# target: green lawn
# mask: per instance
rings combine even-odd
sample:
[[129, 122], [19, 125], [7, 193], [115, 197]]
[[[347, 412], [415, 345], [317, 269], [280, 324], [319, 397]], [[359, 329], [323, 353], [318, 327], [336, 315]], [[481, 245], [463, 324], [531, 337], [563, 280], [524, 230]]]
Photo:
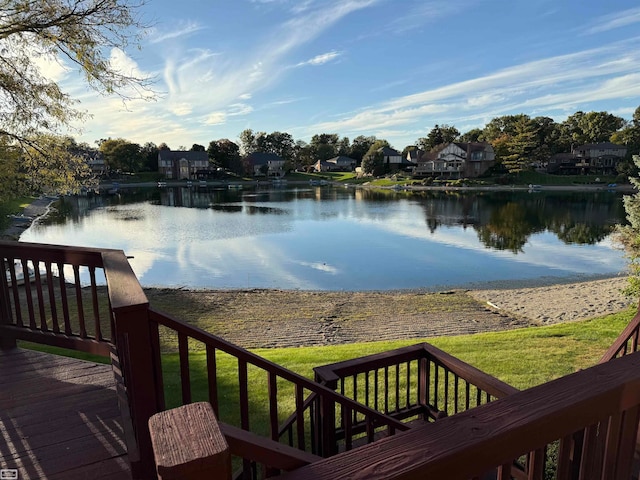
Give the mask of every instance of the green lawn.
[[0, 203], [0, 229], [3, 230], [7, 228], [11, 224], [11, 220], [7, 216], [21, 213], [35, 198], [30, 196], [23, 196], [10, 199], [4, 202]]
[[[635, 310], [630, 307], [627, 311], [590, 320], [499, 332], [424, 339], [363, 343], [318, 347], [308, 347], [273, 349], [255, 349], [255, 353], [309, 378], [313, 378], [313, 367], [397, 348], [425, 341], [520, 389], [531, 387], [596, 364], [605, 351], [632, 318]], [[169, 405], [177, 405], [179, 401], [179, 369], [177, 353], [163, 354], [163, 366], [167, 375], [166, 385]], [[190, 355], [194, 398], [206, 399], [206, 360], [203, 352], [195, 352]], [[219, 375], [223, 385], [225, 377], [231, 378], [236, 376], [236, 363], [234, 359], [222, 356], [218, 360]], [[58, 350], [40, 345], [25, 344], [29, 348], [54, 352]], [[75, 351], [75, 356], [92, 360], [96, 359]], [[266, 390], [257, 395], [263, 398], [258, 403], [266, 403]], [[255, 372], [256, 378], [261, 374]]]

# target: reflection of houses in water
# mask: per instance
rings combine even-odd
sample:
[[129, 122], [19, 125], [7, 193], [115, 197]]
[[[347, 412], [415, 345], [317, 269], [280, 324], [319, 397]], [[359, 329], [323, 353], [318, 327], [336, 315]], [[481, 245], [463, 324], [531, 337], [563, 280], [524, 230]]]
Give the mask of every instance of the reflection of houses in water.
[[207, 208], [218, 199], [222, 198], [222, 195], [226, 193], [226, 190], [216, 190], [210, 191], [205, 189], [182, 187], [174, 187], [170, 188], [162, 189], [160, 196], [160, 201], [161, 205], [177, 207], [198, 208]]
[[439, 226], [461, 226], [465, 228], [469, 226], [476, 226], [488, 221], [490, 214], [490, 210], [482, 206], [482, 197], [477, 195], [471, 195], [457, 196], [443, 194], [445, 195], [437, 196], [421, 201], [422, 205], [425, 211], [426, 224], [432, 234]]
[[198, 171], [209, 170], [209, 159], [206, 151], [182, 151], [160, 150], [158, 154], [158, 166], [160, 174], [164, 174], [167, 179], [196, 179]]

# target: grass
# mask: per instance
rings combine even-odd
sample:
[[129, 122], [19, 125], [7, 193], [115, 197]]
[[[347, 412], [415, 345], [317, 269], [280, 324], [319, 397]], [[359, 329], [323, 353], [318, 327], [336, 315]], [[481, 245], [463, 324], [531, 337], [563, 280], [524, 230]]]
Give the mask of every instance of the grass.
[[0, 229], [3, 230], [9, 227], [12, 221], [8, 217], [8, 215], [15, 215], [20, 213], [37, 197], [25, 196], [12, 198], [0, 203]]
[[[562, 185], [587, 184], [601, 184], [605, 185], [616, 181], [616, 176], [612, 175], [561, 175], [545, 174], [532, 171], [525, 171], [510, 176], [510, 183], [525, 185], [531, 184], [546, 185]], [[595, 179], [599, 179], [598, 183]]]
[[[425, 340], [452, 355], [520, 389], [525, 389], [594, 365], [633, 317], [635, 309], [631, 307], [626, 311], [590, 320], [540, 327], [532, 327], [516, 330], [438, 338], [360, 343], [331, 346], [270, 349], [253, 349], [254, 353], [308, 378], [313, 378], [313, 368], [320, 365], [342, 361], [366, 355], [390, 350], [417, 343]], [[216, 357], [218, 394], [220, 409], [219, 418], [223, 421], [239, 425], [239, 388], [237, 359], [218, 351]], [[267, 435], [269, 426], [269, 395], [266, 372], [250, 365], [247, 371], [249, 398], [249, 415], [252, 432]], [[166, 406], [170, 408], [182, 404], [179, 354], [172, 352], [162, 355]], [[203, 351], [196, 349], [189, 354], [190, 382], [193, 401], [208, 401], [207, 357]], [[295, 409], [295, 394], [293, 386], [283, 380], [278, 380], [278, 422], [283, 422]], [[106, 359], [77, 352], [72, 352], [41, 345], [21, 343], [24, 347], [52, 353], [69, 355], [86, 360], [106, 362]], [[305, 390], [304, 398], [310, 393]]]
[[[635, 308], [631, 307], [623, 312], [588, 320], [538, 327], [531, 327], [514, 330], [466, 335], [419, 339], [358, 343], [327, 346], [264, 349], [251, 349], [254, 353], [307, 377], [313, 378], [313, 367], [346, 360], [361, 356], [390, 350], [425, 341], [520, 389], [528, 388], [594, 365], [617, 337], [633, 316]], [[97, 362], [101, 357], [39, 344], [23, 342], [25, 348], [65, 355]], [[199, 374], [206, 372], [204, 351], [189, 354], [193, 372]], [[179, 370], [177, 366], [178, 358], [177, 353], [165, 353], [162, 360], [170, 373], [175, 369], [176, 377]], [[234, 364], [235, 360], [227, 357], [219, 362], [219, 367], [222, 372], [230, 365]], [[194, 365], [202, 365], [203, 369], [193, 368]]]

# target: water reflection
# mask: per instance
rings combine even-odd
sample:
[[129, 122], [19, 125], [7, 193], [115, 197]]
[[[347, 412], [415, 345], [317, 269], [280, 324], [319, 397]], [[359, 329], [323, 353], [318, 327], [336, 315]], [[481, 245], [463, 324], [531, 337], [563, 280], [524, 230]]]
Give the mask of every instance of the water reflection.
[[127, 190], [113, 196], [73, 197], [62, 199], [57, 214], [24, 233], [22, 240], [124, 249], [127, 254], [135, 256], [134, 269], [147, 285], [173, 284], [202, 287], [264, 287], [321, 289], [370, 289], [411, 288], [492, 280], [517, 279], [584, 274], [617, 273], [625, 267], [622, 253], [612, 248], [608, 239], [614, 225], [625, 220], [621, 196], [608, 192], [593, 193], [489, 192], [463, 194], [434, 191], [411, 193], [360, 189], [307, 187], [301, 188], [257, 189], [168, 188]]

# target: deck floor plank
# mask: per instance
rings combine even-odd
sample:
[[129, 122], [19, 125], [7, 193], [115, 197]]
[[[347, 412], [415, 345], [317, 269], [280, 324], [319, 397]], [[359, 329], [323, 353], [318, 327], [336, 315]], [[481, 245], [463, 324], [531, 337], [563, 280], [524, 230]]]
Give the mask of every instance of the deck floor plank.
[[21, 349], [0, 350], [0, 468], [17, 469], [20, 479], [104, 479], [115, 480], [131, 478], [111, 366]]

